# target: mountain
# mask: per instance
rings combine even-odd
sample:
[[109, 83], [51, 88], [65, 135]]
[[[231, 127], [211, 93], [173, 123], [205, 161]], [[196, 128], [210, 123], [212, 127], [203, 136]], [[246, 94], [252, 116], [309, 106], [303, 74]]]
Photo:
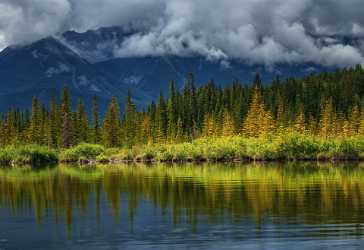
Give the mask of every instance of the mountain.
[[115, 88], [105, 76], [96, 67], [54, 38], [50, 37], [25, 46], [16, 46], [8, 47], [0, 53], [0, 104], [2, 110], [14, 106], [22, 108], [29, 107], [32, 96], [36, 95], [46, 102], [53, 96], [58, 96], [63, 87], [67, 86], [72, 94], [74, 100], [81, 98], [91, 99], [90, 96], [97, 95], [103, 101], [109, 100], [110, 95], [125, 96], [124, 88]]
[[142, 106], [157, 98], [162, 89], [167, 94], [169, 81], [174, 80], [179, 88], [182, 88], [185, 77], [190, 73], [194, 73], [197, 84], [203, 84], [212, 79], [217, 83], [223, 85], [228, 84], [237, 79], [245, 83], [250, 83], [258, 71], [262, 76], [263, 80], [267, 82], [279, 75], [286, 76], [302, 76], [314, 71], [328, 70], [316, 65], [306, 64], [302, 65], [277, 65], [272, 68], [268, 68], [261, 65], [252, 65], [238, 60], [224, 61], [212, 61], [199, 56], [180, 57], [176, 56], [140, 57], [119, 58], [115, 57], [115, 48], [121, 47], [124, 40], [135, 33], [118, 27], [110, 27], [80, 33], [73, 31], [69, 31], [54, 37], [48, 37], [30, 44], [11, 46], [0, 52], [0, 112], [12, 107], [29, 108], [32, 96], [38, 96], [45, 104], [53, 96], [58, 96], [63, 86], [68, 86], [73, 100], [84, 97], [87, 107], [93, 95], [99, 96], [101, 109], [105, 110], [107, 103], [113, 95], [117, 96], [122, 103], [129, 88], [138, 106]]

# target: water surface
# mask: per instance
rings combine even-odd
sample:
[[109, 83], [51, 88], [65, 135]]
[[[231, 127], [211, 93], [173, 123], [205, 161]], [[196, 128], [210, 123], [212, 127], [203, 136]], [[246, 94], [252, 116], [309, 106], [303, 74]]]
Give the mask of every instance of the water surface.
[[25, 168], [0, 168], [0, 249], [196, 249], [293, 249], [364, 249], [364, 184], [364, 165], [318, 165], [307, 163], [285, 165], [281, 164], [263, 165], [197, 165], [167, 166], [163, 165], [149, 166], [142, 165], [116, 166], [100, 166], [80, 169], [76, 167], [64, 166], [37, 169]]

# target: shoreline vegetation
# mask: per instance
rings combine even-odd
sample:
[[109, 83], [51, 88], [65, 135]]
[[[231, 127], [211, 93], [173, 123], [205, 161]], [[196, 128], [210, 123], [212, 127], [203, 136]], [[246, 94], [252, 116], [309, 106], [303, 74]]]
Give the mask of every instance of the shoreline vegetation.
[[29, 165], [54, 164], [59, 163], [84, 165], [95, 164], [144, 163], [180, 163], [193, 162], [197, 163], [210, 162], [224, 162], [229, 163], [236, 162], [283, 161], [281, 162], [308, 161], [336, 162], [341, 161], [364, 161], [364, 137], [359, 137], [324, 139], [296, 133], [291, 133], [279, 136], [275, 136], [260, 138], [246, 138], [239, 136], [212, 138], [201, 138], [193, 141], [177, 144], [156, 144], [137, 146], [130, 148], [106, 148], [102, 145], [82, 143], [77, 146], [66, 149], [60, 150], [51, 149], [44, 146], [35, 145], [15, 146], [6, 147], [0, 149], [0, 164], [4, 166], [31, 164]]
[[140, 147], [135, 147], [131, 149], [118, 149], [114, 148], [106, 149], [99, 145], [85, 144], [66, 150], [61, 153], [59, 158], [62, 163], [109, 163], [113, 164], [129, 162], [156, 163], [215, 162], [243, 162], [266, 161], [284, 161], [288, 162], [295, 161], [359, 161], [364, 160], [364, 138], [348, 138], [327, 140], [323, 140], [318, 138], [293, 133], [288, 135], [269, 138], [244, 138], [239, 136], [215, 138], [203, 138], [190, 142], [175, 144], [145, 145]]
[[129, 90], [121, 111], [117, 97], [112, 98], [105, 114], [99, 112], [97, 97], [92, 98], [91, 110], [86, 109], [83, 100], [73, 103], [66, 87], [62, 90], [60, 98], [51, 98], [48, 106], [43, 105], [36, 96], [32, 99], [31, 111], [12, 109], [0, 116], [0, 165], [67, 163], [175, 162], [239, 162], [262, 161], [364, 161], [364, 69], [359, 65], [354, 68], [338, 70], [330, 73], [313, 74], [302, 78], [291, 78], [281, 81], [277, 78], [270, 85], [264, 86], [258, 73], [252, 85], [244, 85], [237, 81], [224, 87], [217, 85], [212, 81], [197, 88], [193, 75], [188, 75], [183, 89], [171, 82], [168, 99], [161, 92], [159, 100], [142, 109], [138, 109]]

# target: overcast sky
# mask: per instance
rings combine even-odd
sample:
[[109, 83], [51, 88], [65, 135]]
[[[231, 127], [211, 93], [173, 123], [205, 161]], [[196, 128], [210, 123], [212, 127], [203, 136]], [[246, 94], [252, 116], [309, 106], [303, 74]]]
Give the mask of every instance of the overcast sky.
[[[364, 64], [364, 0], [0, 0], [0, 50], [8, 45], [29, 42], [70, 29], [79, 31], [117, 25], [137, 28], [140, 32], [131, 37], [114, 51], [118, 57], [169, 54], [183, 55], [191, 53], [203, 55], [211, 59], [223, 59], [236, 58], [255, 63], [263, 63], [268, 65], [284, 62], [313, 62], [325, 65], [347, 66], [359, 63]], [[355, 45], [346, 45], [332, 36], [348, 36], [356, 40]]]

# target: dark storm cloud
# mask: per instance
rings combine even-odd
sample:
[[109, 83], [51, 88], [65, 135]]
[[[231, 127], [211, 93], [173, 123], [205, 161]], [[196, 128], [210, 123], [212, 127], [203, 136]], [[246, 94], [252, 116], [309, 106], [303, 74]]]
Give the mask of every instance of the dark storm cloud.
[[[63, 0], [0, 0], [0, 47], [15, 43], [26, 42], [69, 29], [82, 30], [104, 26], [119, 25], [127, 28], [131, 27], [141, 31], [128, 39], [120, 46], [114, 48], [115, 55], [120, 57], [171, 54], [185, 55], [199, 54], [211, 59], [221, 59], [238, 58], [249, 62], [270, 65], [282, 62], [313, 62], [325, 65], [334, 65], [345, 66], [359, 63], [364, 64], [363, 51], [364, 46], [360, 40], [364, 37], [364, 5], [361, 0], [226, 0]], [[352, 44], [345, 44], [340, 40], [345, 35], [360, 41]]]

